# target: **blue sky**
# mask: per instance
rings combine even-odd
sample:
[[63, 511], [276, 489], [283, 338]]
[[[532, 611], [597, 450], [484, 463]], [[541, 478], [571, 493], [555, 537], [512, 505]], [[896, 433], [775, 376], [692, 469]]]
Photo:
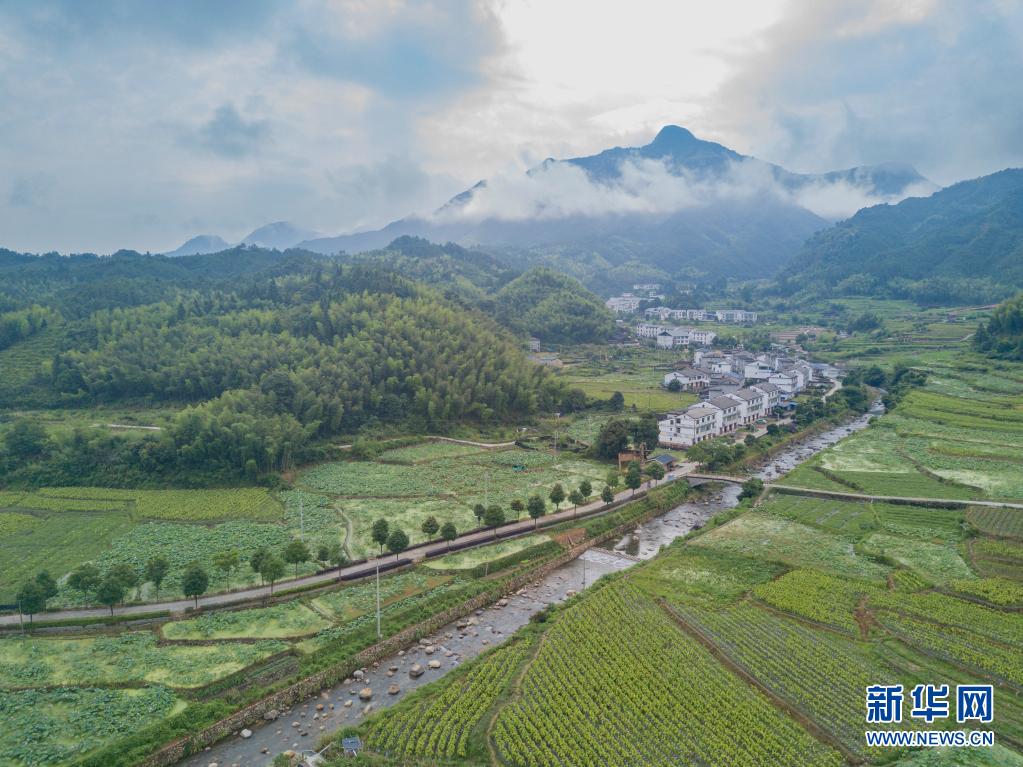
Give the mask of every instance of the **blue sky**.
[[674, 122], [740, 150], [805, 172], [893, 160], [911, 163], [940, 184], [1023, 163], [1023, 111], [1017, 89], [1023, 69], [1023, 10], [1017, 0], [965, 3], [934, 0], [839, 0], [811, 4], [769, 0], [733, 3], [563, 0], [404, 2], [400, 0], [173, 2], [0, 0], [0, 246], [32, 251], [167, 250], [196, 233], [212, 233], [235, 241], [263, 223], [282, 219], [330, 234], [373, 227], [413, 211], [429, 211], [479, 178], [518, 173], [547, 156], [579, 155], [614, 145], [646, 143], [661, 124]]

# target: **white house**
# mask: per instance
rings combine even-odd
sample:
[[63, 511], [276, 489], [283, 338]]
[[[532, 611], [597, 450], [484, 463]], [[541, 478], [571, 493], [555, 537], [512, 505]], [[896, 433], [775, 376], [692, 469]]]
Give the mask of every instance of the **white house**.
[[800, 390], [799, 382], [800, 376], [793, 371], [779, 371], [772, 374], [768, 380], [768, 382], [778, 387], [782, 395], [791, 395]]
[[655, 338], [662, 332], [669, 330], [669, 327], [664, 325], [648, 323], [641, 323], [636, 326], [637, 337], [646, 338]]
[[682, 389], [688, 391], [698, 391], [708, 387], [710, 383], [710, 376], [704, 371], [687, 367], [667, 374], [663, 377], [663, 385], [666, 389], [674, 381], [678, 381]]
[[757, 320], [757, 313], [738, 309], [725, 309], [714, 312], [717, 320], [721, 322], [734, 323], [755, 323]]
[[710, 398], [706, 401], [705, 405], [719, 409], [722, 413], [721, 422], [721, 433], [727, 433], [735, 430], [741, 425], [742, 413], [741, 401], [725, 395], [721, 395]]
[[751, 389], [763, 393], [765, 397], [765, 406], [768, 413], [779, 403], [781, 395], [781, 390], [777, 385], [767, 382], [760, 382], [750, 387]]
[[657, 334], [656, 341], [658, 347], [663, 348], [674, 348], [680, 346], [687, 346], [690, 342], [693, 329], [685, 327], [672, 327], [664, 330]]
[[640, 303], [643, 299], [629, 294], [625, 294], [621, 296], [609, 298], [605, 303], [608, 308], [617, 313], [634, 313], [639, 307]]
[[765, 395], [761, 392], [746, 388], [743, 388], [729, 394], [723, 395], [740, 403], [740, 408], [741, 422], [744, 424], [749, 424], [764, 416], [766, 412], [765, 403]]
[[704, 405], [692, 405], [685, 411], [668, 413], [666, 419], [659, 422], [659, 443], [664, 446], [671, 447], [688, 447], [699, 442], [713, 437], [720, 433], [720, 422], [722, 410]]
[[710, 345], [717, 336], [715, 332], [707, 330], [694, 329], [690, 329], [689, 339], [689, 343], [693, 344]]

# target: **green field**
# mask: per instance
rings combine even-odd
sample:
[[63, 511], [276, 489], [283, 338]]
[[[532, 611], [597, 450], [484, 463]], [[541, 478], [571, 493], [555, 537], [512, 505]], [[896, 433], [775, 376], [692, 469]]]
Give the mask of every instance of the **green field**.
[[534, 534], [467, 550], [463, 552], [453, 553], [439, 558], [426, 561], [423, 566], [431, 569], [444, 570], [470, 570], [482, 564], [495, 561], [507, 556], [518, 553], [552, 540], [547, 534]]
[[1013, 500], [1023, 498], [1023, 412], [1017, 392], [1008, 393], [1018, 387], [1015, 370], [988, 370], [981, 379], [985, 388], [978, 388], [975, 373], [963, 369], [966, 363], [939, 368], [925, 388], [908, 393], [894, 411], [785, 476], [783, 483], [818, 489], [850, 489], [869, 494], [913, 497], [963, 499], [984, 498]]
[[163, 625], [160, 632], [165, 639], [176, 640], [197, 640], [246, 638], [251, 639], [272, 639], [291, 638], [311, 635], [328, 627], [330, 622], [299, 601], [292, 601], [270, 607], [244, 610], [212, 612], [193, 619], [169, 622]]
[[476, 451], [454, 457], [435, 454], [447, 452], [447, 448], [433, 442], [424, 452], [413, 452], [413, 456], [435, 456], [431, 458], [417, 458], [415, 463], [389, 463], [384, 461], [385, 453], [376, 461], [346, 461], [321, 464], [301, 474], [297, 480], [297, 486], [329, 498], [352, 531], [345, 544], [353, 557], [371, 555], [379, 550], [370, 537], [372, 523], [381, 517], [405, 531], [413, 544], [427, 540], [420, 527], [427, 516], [434, 516], [441, 524], [451, 520], [460, 532], [480, 526], [471, 509], [476, 503], [503, 507], [507, 518], [511, 519], [510, 502], [516, 499], [524, 502], [530, 495], [539, 494], [546, 499], [553, 485], [561, 483], [566, 492], [588, 479], [598, 493], [607, 472], [606, 467], [567, 452], [557, 456], [543, 451], [516, 449]]
[[70, 688], [51, 691], [27, 690], [14, 692], [0, 691], [0, 767], [17, 767], [67, 764], [75, 758], [121, 738], [126, 734], [157, 722], [184, 709], [185, 703], [176, 699], [173, 693], [165, 687], [152, 686], [139, 689]]
[[266, 641], [253, 644], [229, 643], [206, 645], [159, 645], [154, 634], [147, 632], [134, 632], [111, 637], [56, 639], [36, 637], [0, 639], [0, 688], [13, 689], [41, 686], [78, 686], [105, 685], [129, 682], [144, 682], [182, 688], [200, 687], [237, 671], [287, 647], [283, 643]]

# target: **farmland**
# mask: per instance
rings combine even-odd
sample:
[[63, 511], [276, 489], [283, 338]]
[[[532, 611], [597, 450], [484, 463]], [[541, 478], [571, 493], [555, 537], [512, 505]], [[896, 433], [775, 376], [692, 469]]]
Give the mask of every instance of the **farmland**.
[[1010, 500], [1023, 498], [1023, 473], [1019, 472], [1023, 456], [1023, 409], [1019, 404], [1020, 385], [1013, 370], [990, 369], [979, 375], [967, 364], [962, 362], [936, 367], [925, 389], [911, 391], [897, 407], [874, 424], [809, 461], [784, 479], [786, 483], [822, 489], [838, 489], [836, 485], [870, 494], [953, 499], [985, 498]]
[[404, 530], [414, 544], [426, 539], [420, 528], [423, 520], [432, 515], [441, 523], [452, 521], [460, 532], [475, 528], [480, 524], [471, 511], [475, 504], [498, 504], [511, 519], [510, 502], [516, 499], [524, 501], [534, 493], [546, 498], [553, 485], [560, 483], [568, 491], [587, 479], [599, 490], [606, 475], [606, 467], [570, 454], [555, 455], [545, 452], [521, 449], [461, 451], [462, 446], [451, 456], [450, 446], [439, 443], [383, 452], [377, 460], [332, 462], [317, 466], [297, 477], [297, 486], [311, 493], [328, 497], [353, 530], [345, 545], [354, 558], [378, 551], [370, 536], [372, 523], [381, 517]]
[[431, 569], [444, 570], [470, 570], [480, 565], [495, 561], [511, 555], [526, 551], [532, 548], [551, 541], [550, 537], [545, 534], [534, 534], [506, 541], [495, 543], [461, 552], [451, 554], [426, 562], [425, 566]]

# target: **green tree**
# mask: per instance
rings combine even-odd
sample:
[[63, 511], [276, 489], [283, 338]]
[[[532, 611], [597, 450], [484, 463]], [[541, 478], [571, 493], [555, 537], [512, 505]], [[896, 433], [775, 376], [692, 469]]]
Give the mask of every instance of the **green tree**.
[[495, 539], [497, 535], [497, 528], [503, 524], [505, 520], [505, 515], [503, 509], [497, 505], [492, 505], [487, 508], [484, 518], [484, 524], [488, 527], [494, 528]]
[[399, 555], [408, 548], [409, 542], [408, 536], [404, 531], [399, 528], [395, 528], [388, 536], [386, 544], [389, 551], [394, 554], [397, 560]]
[[387, 542], [389, 534], [389, 525], [386, 519], [380, 518], [373, 523], [371, 531], [371, 539], [380, 546], [379, 552], [382, 553], [383, 549]]
[[642, 480], [640, 466], [637, 461], [631, 461], [628, 465], [625, 478], [625, 486], [633, 491], [631, 495], [634, 495], [636, 490], [641, 486]]
[[285, 573], [285, 563], [276, 555], [270, 553], [261, 560], [261, 564], [260, 574], [263, 581], [269, 583], [270, 587], [270, 594], [273, 594], [274, 583], [282, 577]]
[[620, 419], [613, 419], [604, 423], [601, 427], [591, 449], [596, 457], [606, 459], [612, 459], [617, 458], [618, 454], [628, 448], [630, 437], [629, 421]]
[[107, 576], [99, 584], [96, 590], [96, 598], [99, 603], [109, 607], [111, 616], [114, 614], [114, 607], [123, 600], [126, 589], [122, 582], [115, 578]]
[[424, 534], [429, 539], [436, 535], [440, 527], [439, 523], [435, 517], [431, 515], [426, 518], [421, 525], [421, 529]]
[[48, 600], [54, 597], [58, 594], [58, 587], [56, 582], [47, 570], [43, 570], [38, 573], [35, 579], [36, 584], [38, 585], [45, 599]]
[[576, 512], [579, 504], [583, 503], [585, 499], [582, 493], [578, 489], [573, 489], [569, 494], [568, 498], [573, 505], [573, 512]]
[[611, 487], [605, 485], [601, 493], [601, 498], [605, 504], [609, 504], [613, 502], [615, 497], [614, 492]]
[[41, 612], [45, 609], [47, 598], [41, 585], [35, 580], [30, 580], [22, 585], [16, 595], [16, 601], [19, 611], [23, 615], [28, 615], [31, 626], [34, 614]]
[[[152, 582], [154, 586], [157, 597], [159, 596], [159, 590], [169, 571], [170, 567], [169, 561], [165, 557], [157, 555], [149, 559], [146, 564], [144, 577], [147, 582]], [[237, 553], [235, 555], [237, 561]]]
[[648, 475], [652, 480], [656, 480], [658, 481], [664, 478], [665, 474], [664, 466], [658, 462], [654, 461], [649, 463], [646, 470]]
[[294, 539], [286, 545], [283, 554], [283, 560], [287, 563], [294, 565], [295, 576], [297, 577], [299, 565], [309, 561], [311, 554], [308, 546], [301, 539]]
[[47, 444], [47, 435], [43, 426], [32, 420], [24, 418], [15, 421], [4, 435], [4, 443], [9, 453], [19, 461], [27, 461], [38, 457], [45, 452]]
[[198, 607], [198, 597], [205, 593], [209, 585], [209, 576], [203, 567], [197, 563], [192, 563], [186, 567], [182, 575], [181, 582], [183, 593], [186, 597], [190, 597], [194, 598], [196, 607]]
[[617, 470], [612, 469], [608, 473], [606, 477], [606, 483], [612, 490], [618, 487], [620, 483], [620, 475]]
[[525, 509], [525, 504], [519, 499], [515, 499], [510, 502], [510, 508], [515, 514], [515, 519], [518, 520], [522, 513]]
[[583, 479], [579, 486], [579, 491], [582, 495], [584, 499], [588, 498], [592, 495], [593, 491], [592, 483], [587, 479]]
[[623, 411], [625, 404], [625, 400], [623, 395], [620, 391], [615, 391], [608, 400], [608, 406], [610, 410], [618, 412]]
[[657, 446], [659, 439], [659, 428], [657, 418], [649, 413], [629, 423], [633, 443], [638, 449], [641, 444], [644, 444], [648, 450], [653, 450]]
[[447, 542], [447, 549], [450, 550], [450, 543], [458, 537], [457, 528], [452, 522], [448, 521], [442, 525], [440, 532], [441, 538]]
[[264, 582], [263, 567], [265, 560], [272, 555], [269, 549], [265, 547], [260, 547], [253, 552], [249, 559], [249, 564], [253, 571], [259, 574], [262, 582]]
[[473, 512], [475, 517], [477, 521], [477, 525], [481, 525], [486, 512], [485, 506], [481, 503], [478, 503], [473, 506]]
[[112, 578], [118, 580], [123, 586], [126, 592], [136, 589], [140, 582], [139, 574], [132, 566], [125, 563], [114, 565], [107, 573], [107, 578]]
[[549, 499], [554, 505], [556, 512], [558, 509], [559, 504], [565, 500], [566, 494], [561, 484], [557, 482], [551, 490], [549, 494]]
[[69, 587], [86, 594], [95, 590], [100, 585], [101, 579], [101, 575], [98, 569], [94, 566], [90, 564], [83, 564], [76, 568], [69, 576], [67, 582]]
[[751, 477], [742, 483], [739, 499], [742, 500], [748, 498], [755, 498], [760, 495], [764, 487], [764, 481], [755, 477]]
[[532, 495], [527, 502], [527, 511], [529, 515], [534, 521], [534, 527], [538, 528], [538, 519], [546, 514], [546, 504], [542, 497], [538, 495]]

